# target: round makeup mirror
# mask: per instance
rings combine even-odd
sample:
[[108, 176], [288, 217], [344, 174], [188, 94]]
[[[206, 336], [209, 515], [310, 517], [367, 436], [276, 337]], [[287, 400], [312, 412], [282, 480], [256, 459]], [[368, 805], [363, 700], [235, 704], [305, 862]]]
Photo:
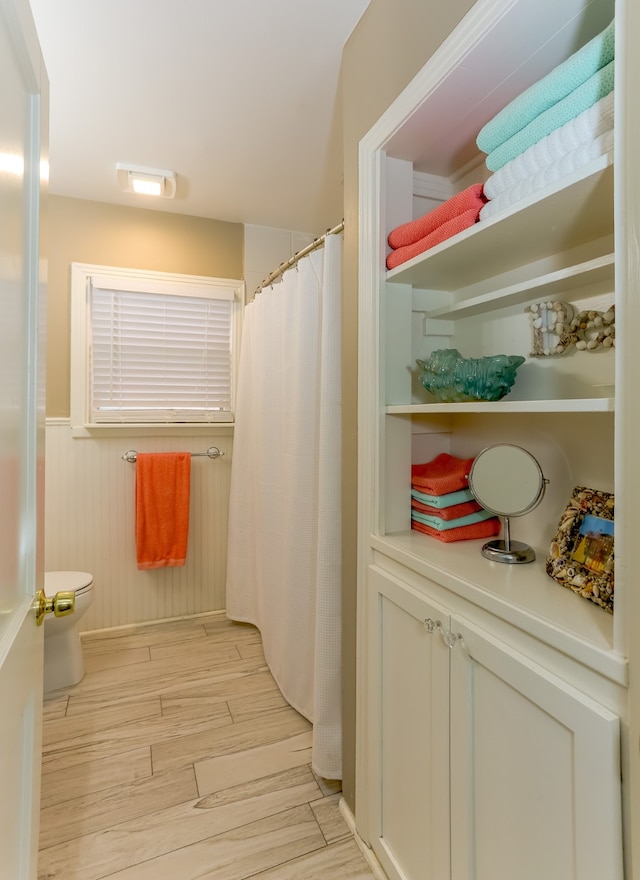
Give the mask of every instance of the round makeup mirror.
[[496, 444], [481, 451], [475, 459], [469, 475], [469, 487], [476, 500], [486, 509], [503, 518], [503, 538], [490, 541], [482, 547], [482, 554], [487, 558], [497, 562], [513, 564], [532, 562], [535, 558], [535, 551], [525, 543], [510, 540], [510, 518], [522, 515], [534, 509], [541, 501], [548, 481], [544, 476], [536, 459], [526, 450], [521, 447], [509, 444]]

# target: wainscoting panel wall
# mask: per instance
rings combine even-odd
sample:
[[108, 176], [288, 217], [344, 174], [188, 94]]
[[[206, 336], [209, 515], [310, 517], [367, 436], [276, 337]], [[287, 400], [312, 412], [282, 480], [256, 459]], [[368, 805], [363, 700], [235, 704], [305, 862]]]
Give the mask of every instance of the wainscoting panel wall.
[[[92, 572], [95, 579], [94, 602], [79, 626], [84, 631], [224, 609], [228, 508], [232, 439], [229, 433], [182, 435], [178, 437], [129, 437], [122, 435], [107, 438], [73, 439], [68, 420], [51, 420], [47, 422], [46, 439], [45, 568], [49, 570], [79, 570]], [[145, 452], [187, 451], [202, 452], [212, 445], [217, 446], [225, 456], [214, 460], [204, 457], [192, 458], [190, 521], [186, 566], [146, 571], [137, 569], [135, 542], [135, 465], [122, 460], [122, 455], [129, 449]]]

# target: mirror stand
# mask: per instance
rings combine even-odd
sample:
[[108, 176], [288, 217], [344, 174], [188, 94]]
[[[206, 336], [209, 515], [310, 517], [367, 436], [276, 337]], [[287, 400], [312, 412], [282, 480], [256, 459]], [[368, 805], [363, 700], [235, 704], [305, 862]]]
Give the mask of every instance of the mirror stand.
[[510, 522], [508, 516], [502, 516], [503, 529], [504, 539], [495, 539], [484, 544], [481, 551], [483, 556], [493, 561], [502, 563], [515, 564], [527, 563], [532, 562], [535, 558], [535, 552], [530, 546], [522, 542], [516, 541], [512, 541], [510, 535]]

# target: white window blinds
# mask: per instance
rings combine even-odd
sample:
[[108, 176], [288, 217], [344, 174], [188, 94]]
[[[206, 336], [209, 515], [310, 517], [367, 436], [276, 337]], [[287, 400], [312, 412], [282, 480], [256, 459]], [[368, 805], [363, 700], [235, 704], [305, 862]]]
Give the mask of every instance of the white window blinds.
[[89, 362], [89, 418], [92, 423], [170, 423], [230, 421], [232, 408], [233, 288], [190, 285], [184, 291], [168, 282], [150, 285], [142, 279], [120, 279], [93, 275], [88, 280]]

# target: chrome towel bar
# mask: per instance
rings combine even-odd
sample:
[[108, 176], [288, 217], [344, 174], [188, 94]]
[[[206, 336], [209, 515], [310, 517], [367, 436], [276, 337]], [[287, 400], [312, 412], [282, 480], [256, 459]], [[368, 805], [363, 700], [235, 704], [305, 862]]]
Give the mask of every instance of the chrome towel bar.
[[[216, 446], [211, 446], [204, 452], [191, 453], [192, 457], [199, 456], [205, 456], [211, 459], [215, 459], [224, 455]], [[130, 463], [135, 463], [137, 459], [137, 452], [134, 450], [129, 450], [120, 458]]]

